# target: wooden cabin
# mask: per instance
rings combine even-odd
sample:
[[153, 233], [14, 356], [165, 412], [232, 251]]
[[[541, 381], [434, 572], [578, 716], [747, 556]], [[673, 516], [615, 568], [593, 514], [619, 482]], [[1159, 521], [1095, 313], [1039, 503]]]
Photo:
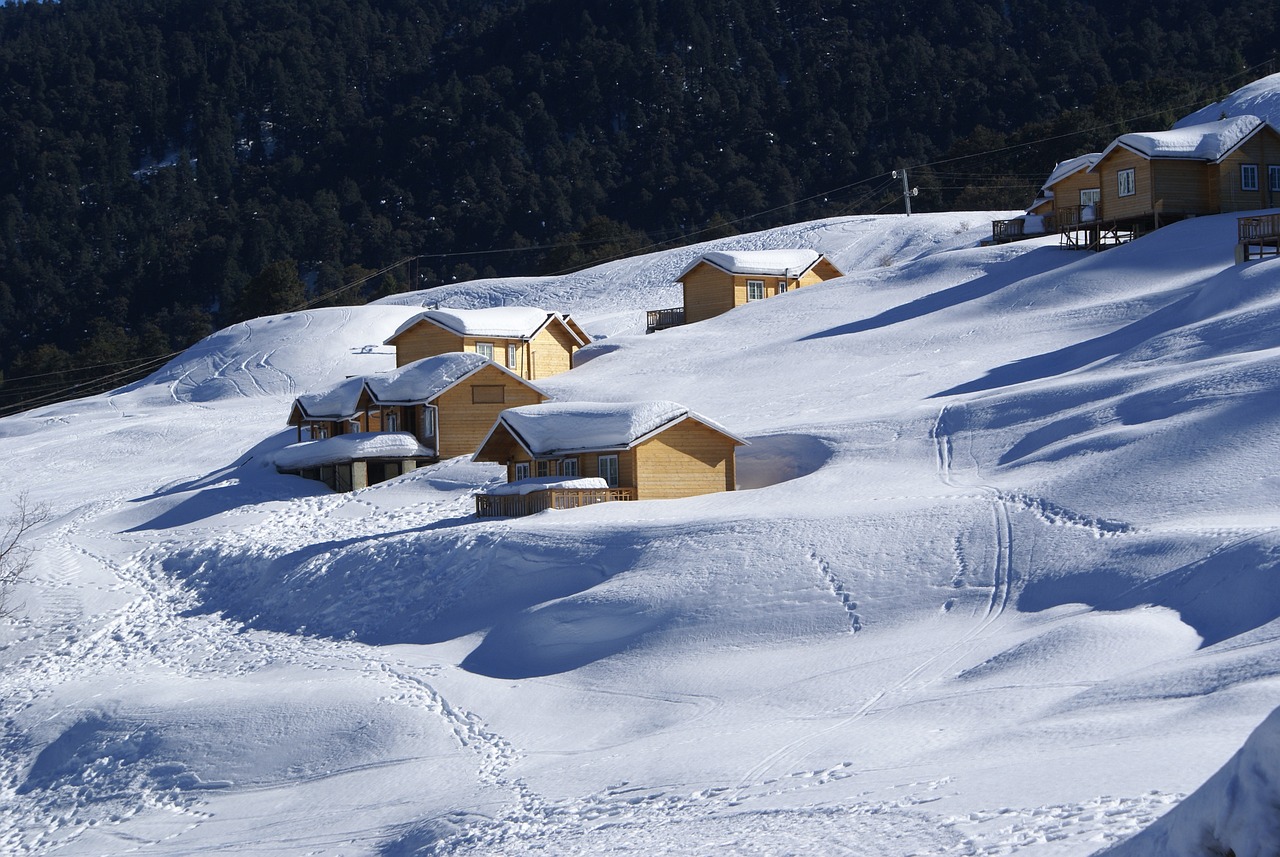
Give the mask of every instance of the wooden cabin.
[[782, 249], [750, 251], [721, 251], [706, 253], [684, 270], [677, 278], [683, 289], [684, 301], [682, 323], [689, 324], [711, 318], [746, 303], [771, 297], [799, 288], [843, 276], [842, 272], [825, 256], [811, 249]]
[[[552, 403], [506, 410], [499, 417], [473, 457], [475, 461], [505, 464], [509, 484], [533, 479], [538, 490], [525, 494], [498, 493], [477, 495], [477, 515], [525, 514], [542, 508], [574, 506], [605, 500], [671, 499], [736, 489], [735, 449], [746, 442], [715, 423], [676, 403], [659, 401], [616, 403]], [[562, 479], [578, 499], [564, 504], [546, 492], [555, 492]], [[600, 479], [599, 488], [580, 488], [580, 479]]]
[[1124, 134], [1109, 145], [1089, 171], [1098, 179], [1100, 191], [1098, 219], [1153, 229], [1187, 217], [1268, 208], [1280, 204], [1280, 131], [1256, 116], [1237, 117], [1160, 132]]
[[[298, 443], [278, 455], [277, 469], [323, 480], [336, 490], [347, 490], [391, 478], [426, 463], [473, 452], [504, 409], [544, 402], [548, 397], [531, 383], [480, 354], [458, 352], [425, 358], [385, 373], [347, 379], [325, 392], [298, 397], [291, 410], [289, 423], [298, 429]], [[315, 470], [323, 465], [333, 472]], [[295, 466], [280, 466], [283, 459]]]
[[384, 344], [395, 345], [397, 365], [402, 366], [427, 357], [456, 352], [478, 353], [527, 380], [537, 380], [572, 369], [573, 354], [591, 340], [584, 330], [568, 315], [531, 307], [496, 307], [483, 309], [430, 309], [406, 322]]
[[1100, 195], [1097, 176], [1089, 171], [1102, 153], [1091, 153], [1058, 163], [1043, 185], [1036, 199], [1023, 215], [1007, 220], [993, 220], [992, 242], [1002, 243], [1053, 234], [1082, 221], [1096, 220], [1098, 199]]

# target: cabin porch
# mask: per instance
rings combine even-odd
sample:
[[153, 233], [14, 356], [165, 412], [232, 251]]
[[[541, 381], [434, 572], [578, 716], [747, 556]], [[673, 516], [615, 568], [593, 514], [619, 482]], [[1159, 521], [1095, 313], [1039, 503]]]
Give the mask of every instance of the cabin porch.
[[646, 334], [685, 324], [685, 307], [670, 308], [647, 311], [647, 317]]
[[481, 517], [512, 517], [525, 516], [549, 509], [562, 510], [608, 502], [635, 500], [635, 490], [628, 488], [551, 488], [520, 494], [476, 494], [476, 516]]
[[1257, 216], [1243, 217], [1238, 219], [1238, 242], [1236, 250], [1236, 259], [1238, 263], [1273, 256], [1280, 257], [1280, 214], [1268, 214]]

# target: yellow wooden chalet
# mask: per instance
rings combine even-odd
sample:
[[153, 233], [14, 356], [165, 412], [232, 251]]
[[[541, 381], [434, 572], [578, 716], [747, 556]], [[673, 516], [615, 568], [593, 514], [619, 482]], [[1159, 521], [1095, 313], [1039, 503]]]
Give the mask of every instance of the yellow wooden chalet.
[[1256, 116], [1239, 116], [1218, 121], [1187, 126], [1167, 131], [1122, 135], [1106, 148], [1089, 172], [1097, 178], [1100, 190], [1097, 217], [1104, 231], [1113, 224], [1121, 235], [1132, 234], [1194, 216], [1270, 208], [1280, 203], [1280, 131]]
[[1100, 195], [1099, 177], [1089, 169], [1101, 158], [1101, 153], [1091, 153], [1058, 163], [1043, 185], [1036, 199], [1024, 215], [1007, 220], [993, 220], [993, 242], [1000, 243], [1058, 233], [1061, 229], [1083, 221], [1090, 222], [1097, 219], [1097, 206]]
[[397, 476], [426, 463], [473, 452], [503, 409], [544, 402], [547, 396], [535, 386], [480, 354], [459, 352], [425, 358], [388, 372], [348, 379], [323, 392], [297, 398], [288, 421], [298, 429], [298, 442], [276, 454], [276, 467], [281, 471], [319, 479], [337, 490], [357, 488]]
[[508, 484], [477, 495], [477, 515], [522, 515], [548, 508], [567, 508], [613, 500], [678, 498], [736, 489], [735, 449], [747, 442], [711, 421], [672, 401], [609, 403], [552, 403], [504, 410], [473, 457], [476, 461], [501, 463], [507, 466]]
[[719, 251], [706, 253], [687, 267], [677, 278], [683, 289], [684, 307], [649, 311], [647, 333], [682, 324], [690, 324], [720, 315], [738, 306], [782, 294], [795, 289], [843, 276], [842, 272], [825, 256], [811, 249], [777, 249], [746, 251]]
[[453, 352], [468, 352], [481, 354], [528, 380], [537, 380], [572, 369], [572, 357], [577, 350], [591, 341], [585, 331], [568, 315], [531, 307], [495, 307], [480, 309], [429, 309], [403, 324], [385, 343], [396, 346], [397, 364], [401, 366], [423, 358]]

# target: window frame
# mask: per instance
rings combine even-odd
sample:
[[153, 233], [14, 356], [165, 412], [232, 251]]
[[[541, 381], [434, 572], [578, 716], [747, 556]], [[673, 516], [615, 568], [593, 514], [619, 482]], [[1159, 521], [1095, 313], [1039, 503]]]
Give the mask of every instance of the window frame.
[[579, 475], [579, 463], [577, 458], [565, 458], [560, 461], [560, 474], [565, 477], [570, 478], [577, 478]]
[[1136, 169], [1131, 167], [1117, 171], [1117, 195], [1122, 198], [1136, 195]]
[[1082, 209], [1091, 205], [1095, 206], [1100, 202], [1101, 188], [1081, 188], [1079, 194], [1080, 206]]
[[542, 478], [553, 476], [551, 464], [549, 460], [544, 459], [535, 461], [534, 473], [537, 477]]
[[1269, 189], [1273, 192], [1280, 193], [1280, 164], [1268, 164], [1268, 183]]
[[517, 345], [513, 343], [509, 343], [506, 348], [506, 355], [507, 367], [513, 371], [518, 369], [518, 358], [519, 354]]
[[1259, 175], [1259, 166], [1255, 163], [1240, 163], [1240, 188], [1242, 192], [1256, 192], [1260, 190]]
[[750, 279], [746, 281], [747, 301], [765, 300], [765, 280]]
[[494, 360], [494, 344], [491, 342], [475, 342], [475, 352], [483, 356], [490, 360]]
[[[618, 488], [620, 481], [620, 467], [619, 456], [616, 454], [600, 454], [597, 460], [597, 476], [605, 480], [607, 485], [611, 488]], [[612, 465], [606, 467], [606, 462]]]
[[383, 421], [383, 429], [387, 432], [395, 432], [399, 431], [399, 422], [397, 410], [392, 409], [387, 412]]
[[530, 462], [515, 462], [513, 465], [513, 481], [518, 481], [529, 478], [531, 474]]

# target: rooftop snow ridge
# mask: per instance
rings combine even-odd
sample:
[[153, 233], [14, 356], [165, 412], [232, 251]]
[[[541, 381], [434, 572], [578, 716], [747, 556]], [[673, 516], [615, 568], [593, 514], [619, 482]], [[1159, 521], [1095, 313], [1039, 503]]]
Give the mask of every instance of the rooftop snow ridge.
[[811, 249], [777, 249], [775, 250], [729, 251], [714, 251], [706, 253], [697, 261], [706, 261], [732, 273], [777, 276], [797, 275], [809, 269], [821, 259], [821, 254]]

